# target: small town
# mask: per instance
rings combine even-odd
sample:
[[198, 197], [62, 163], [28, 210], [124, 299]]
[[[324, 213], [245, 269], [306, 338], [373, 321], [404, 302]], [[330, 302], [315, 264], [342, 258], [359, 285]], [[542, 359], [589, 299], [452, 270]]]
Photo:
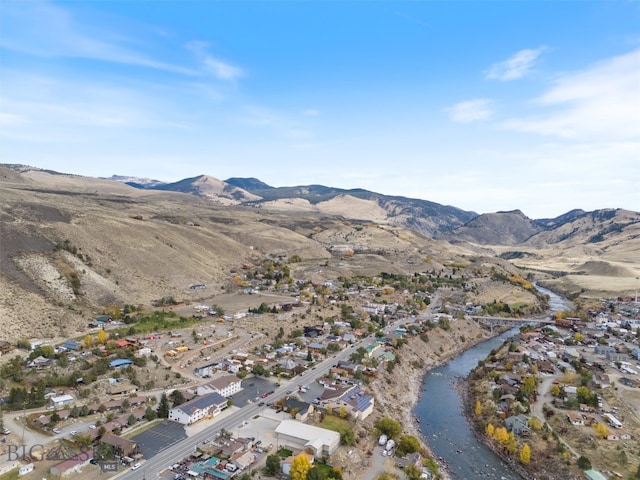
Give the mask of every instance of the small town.
[[[549, 432], [559, 439], [568, 435], [567, 428], [583, 428], [597, 441], [622, 442], [629, 461], [637, 450], [637, 422], [609, 402], [608, 390], [637, 388], [639, 321], [631, 318], [638, 305], [632, 298], [618, 303], [615, 316], [604, 306], [586, 319], [557, 316], [535, 328], [518, 313], [541, 312], [539, 305], [518, 305], [517, 316], [495, 316], [505, 305], [474, 305], [462, 300], [474, 284], [495, 276], [534, 293], [533, 285], [521, 278], [456, 263], [445, 270], [412, 276], [390, 275], [318, 283], [294, 281], [284, 256], [253, 270], [247, 265], [230, 274], [234, 295], [256, 305], [241, 311], [227, 312], [221, 305], [186, 302], [167, 297], [154, 301], [152, 312], [132, 306], [109, 306], [87, 325], [88, 334], [52, 344], [42, 340], [26, 340], [15, 346], [2, 342], [2, 376], [12, 382], [3, 401], [3, 469], [28, 478], [152, 478], [156, 472], [161, 479], [297, 478], [300, 471], [308, 478], [386, 478], [387, 472], [411, 479], [447, 478], [418, 435], [407, 429], [406, 419], [376, 416], [376, 400], [383, 392], [374, 384], [402, 369], [402, 345], [415, 339], [426, 345], [435, 332], [448, 332], [454, 324], [477, 325], [479, 341], [497, 332], [520, 327], [520, 333], [509, 344], [505, 356], [493, 355], [473, 374], [474, 417], [491, 439], [513, 454], [519, 452], [523, 467], [538, 453], [530, 438], [534, 431]], [[188, 285], [188, 292], [207, 290], [206, 284]], [[589, 478], [600, 479], [597, 470], [589, 468]], [[533, 416], [540, 404], [540, 420]], [[505, 430], [506, 440], [496, 433]]]

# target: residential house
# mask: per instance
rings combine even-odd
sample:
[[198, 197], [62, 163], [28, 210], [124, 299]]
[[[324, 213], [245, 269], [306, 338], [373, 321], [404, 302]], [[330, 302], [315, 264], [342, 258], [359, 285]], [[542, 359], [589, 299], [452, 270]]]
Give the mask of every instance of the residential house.
[[284, 409], [291, 414], [297, 420], [301, 422], [305, 422], [314, 411], [313, 405], [307, 402], [300, 401], [291, 397], [287, 397], [284, 403]]
[[133, 364], [133, 361], [129, 359], [115, 359], [110, 362], [109, 365], [110, 368], [116, 368], [116, 369], [131, 365]]
[[412, 465], [421, 469], [422, 465], [422, 456], [417, 451], [413, 453], [409, 454], [404, 457], [395, 457], [395, 465], [400, 468], [404, 468], [409, 465]]
[[228, 405], [228, 401], [218, 393], [214, 392], [197, 397], [169, 410], [169, 419], [185, 425], [190, 425], [209, 415], [214, 416], [218, 415]]
[[230, 458], [239, 453], [246, 452], [246, 444], [238, 439], [232, 439], [224, 444], [220, 450], [221, 456], [225, 457]]
[[67, 340], [61, 345], [66, 349], [72, 351], [76, 351], [81, 349], [82, 345], [81, 343], [73, 340]]
[[583, 426], [584, 424], [584, 420], [582, 416], [582, 415], [572, 411], [568, 411], [570, 412], [567, 412], [567, 417], [570, 423], [575, 426]]
[[114, 454], [123, 457], [130, 457], [137, 453], [138, 447], [137, 443], [135, 441], [109, 433], [104, 433], [100, 439], [100, 444], [107, 445], [111, 447]]
[[238, 470], [243, 470], [247, 468], [255, 462], [255, 454], [249, 450], [245, 452], [239, 452], [229, 458], [229, 462], [235, 465]]
[[530, 434], [530, 429], [528, 423], [528, 417], [523, 414], [512, 416], [505, 419], [505, 425], [507, 430], [511, 431], [516, 435], [520, 436]]
[[375, 401], [373, 396], [365, 392], [358, 386], [354, 385], [340, 396], [337, 402], [339, 406], [346, 405], [348, 413], [358, 420], [364, 420], [373, 412]]
[[[87, 466], [93, 457], [93, 451], [90, 450], [84, 451], [70, 458], [64, 460], [50, 467], [50, 473], [55, 476], [61, 478], [76, 472], [80, 472], [82, 467]], [[56, 449], [52, 449], [47, 454], [47, 459], [53, 459], [56, 455]], [[62, 455], [59, 455], [58, 458], [62, 458], [65, 454], [61, 451]]]
[[74, 398], [70, 395], [66, 394], [64, 395], [56, 396], [52, 396], [50, 399], [51, 403], [54, 408], [60, 408], [64, 406], [73, 404], [74, 402]]

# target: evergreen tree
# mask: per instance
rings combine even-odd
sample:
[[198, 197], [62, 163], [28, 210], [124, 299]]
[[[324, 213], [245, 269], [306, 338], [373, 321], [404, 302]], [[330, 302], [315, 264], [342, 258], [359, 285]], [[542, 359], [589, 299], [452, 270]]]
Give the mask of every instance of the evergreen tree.
[[169, 414], [170, 407], [169, 406], [169, 401], [166, 394], [164, 393], [163, 393], [160, 399], [160, 400], [157, 411], [157, 416], [160, 418], [168, 418]]

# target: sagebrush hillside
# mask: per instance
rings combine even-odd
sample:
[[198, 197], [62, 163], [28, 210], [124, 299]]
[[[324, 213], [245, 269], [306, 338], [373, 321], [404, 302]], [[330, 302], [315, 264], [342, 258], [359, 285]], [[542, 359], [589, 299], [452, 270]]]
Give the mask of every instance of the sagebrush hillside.
[[[149, 308], [153, 300], [169, 296], [186, 301], [197, 302], [236, 288], [231, 276], [247, 265], [260, 265], [265, 259], [296, 256], [302, 260], [291, 266], [296, 278], [321, 283], [336, 277], [373, 276], [382, 272], [402, 274], [425, 271], [445, 271], [447, 265], [477, 262], [487, 271], [493, 269], [536, 279], [564, 293], [591, 297], [634, 294], [639, 287], [640, 230], [639, 213], [620, 210], [574, 213], [566, 217], [566, 222], [547, 220], [548, 230], [517, 212], [502, 212], [471, 219], [483, 228], [460, 227], [467, 234], [451, 238], [451, 243], [433, 238], [424, 228], [410, 228], [406, 225], [438, 225], [437, 211], [423, 217], [398, 203], [393, 217], [388, 214], [390, 202], [403, 202], [402, 198], [373, 200], [349, 194], [330, 195], [318, 202], [296, 197], [244, 202], [256, 194], [205, 176], [186, 183], [185, 192], [135, 188], [120, 181], [84, 177], [17, 166], [0, 166], [0, 319], [3, 338], [11, 340], [39, 335], [60, 336], [82, 332], [88, 322], [107, 305], [137, 304]], [[470, 301], [515, 300], [521, 294], [515, 286], [489, 280], [478, 281]], [[245, 186], [267, 190], [257, 179], [251, 179]], [[468, 233], [483, 232], [484, 244]], [[191, 285], [206, 285], [205, 290], [193, 290]], [[195, 185], [198, 192], [188, 190]]]

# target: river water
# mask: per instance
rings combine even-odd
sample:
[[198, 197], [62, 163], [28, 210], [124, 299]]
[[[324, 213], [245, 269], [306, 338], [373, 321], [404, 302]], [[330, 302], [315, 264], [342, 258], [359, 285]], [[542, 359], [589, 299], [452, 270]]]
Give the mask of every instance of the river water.
[[[413, 411], [419, 420], [422, 432], [432, 452], [438, 457], [442, 457], [448, 466], [450, 475], [453, 479], [464, 480], [486, 479], [505, 480], [522, 479], [507, 464], [477, 439], [463, 412], [462, 400], [455, 387], [457, 380], [467, 377], [471, 370], [476, 367], [479, 361], [485, 359], [493, 348], [498, 348], [507, 339], [520, 331], [517, 327], [475, 346], [463, 353], [446, 364], [427, 373], [424, 379], [421, 398]], [[558, 311], [572, 308], [570, 303], [552, 292], [541, 287], [537, 287], [539, 291], [549, 296], [549, 311]]]

